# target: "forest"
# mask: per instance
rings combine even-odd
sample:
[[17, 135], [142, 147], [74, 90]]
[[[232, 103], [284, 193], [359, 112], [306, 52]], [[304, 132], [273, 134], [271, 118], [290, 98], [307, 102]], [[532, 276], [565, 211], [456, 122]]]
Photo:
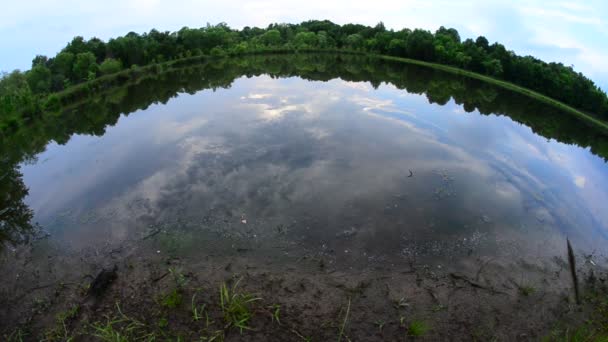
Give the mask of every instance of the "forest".
[[594, 82], [569, 66], [558, 63], [547, 63], [531, 56], [519, 56], [498, 42], [491, 44], [484, 36], [462, 40], [457, 30], [443, 27], [434, 32], [418, 29], [391, 30], [380, 23], [372, 27], [356, 24], [339, 25], [327, 20], [322, 21], [312, 20], [296, 24], [271, 24], [267, 28], [245, 27], [241, 30], [233, 29], [224, 23], [197, 28], [185, 27], [176, 32], [152, 30], [142, 34], [132, 32], [105, 42], [97, 38], [85, 39], [79, 36], [74, 38], [57, 55], [50, 57], [39, 55], [33, 58], [31, 70], [23, 72], [17, 70], [3, 74], [0, 80], [0, 130], [10, 130], [11, 124], [50, 108], [56, 108], [58, 100], [52, 94], [61, 92], [75, 85], [127, 70], [135, 70], [142, 66], [152, 65], [199, 56], [222, 56], [269, 52], [338, 51], [400, 57], [451, 66], [488, 76], [530, 89], [582, 111], [596, 118], [608, 121], [608, 96]]

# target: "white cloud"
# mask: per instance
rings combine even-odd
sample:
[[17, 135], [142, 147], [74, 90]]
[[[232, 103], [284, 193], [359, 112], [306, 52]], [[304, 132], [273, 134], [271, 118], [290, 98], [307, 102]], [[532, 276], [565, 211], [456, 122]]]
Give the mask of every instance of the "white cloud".
[[583, 176], [575, 176], [574, 179], [574, 183], [580, 188], [584, 188], [586, 183], [586, 178]]
[[550, 9], [534, 7], [522, 7], [522, 12], [528, 15], [540, 17], [545, 19], [551, 17], [561, 21], [565, 21], [569, 22], [586, 24], [597, 25], [602, 25], [602, 20], [598, 17], [587, 14], [575, 14], [571, 12], [566, 12], [561, 10], [555, 9]]

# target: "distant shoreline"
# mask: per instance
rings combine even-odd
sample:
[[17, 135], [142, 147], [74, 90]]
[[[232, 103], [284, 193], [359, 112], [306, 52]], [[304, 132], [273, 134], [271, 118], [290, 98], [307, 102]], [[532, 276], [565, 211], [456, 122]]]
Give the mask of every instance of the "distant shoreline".
[[52, 97], [57, 97], [62, 107], [71, 107], [81, 102], [90, 94], [137, 81], [148, 76], [162, 73], [170, 70], [193, 65], [213, 59], [227, 58], [250, 55], [297, 54], [331, 53], [357, 55], [423, 66], [455, 74], [480, 80], [533, 98], [576, 116], [585, 122], [608, 133], [608, 123], [602, 121], [559, 101], [524, 87], [467, 70], [445, 65], [406, 58], [341, 49], [308, 49], [299, 51], [286, 49], [269, 49], [267, 50], [237, 54], [231, 54], [221, 57], [204, 55], [182, 58], [161, 63], [156, 63], [134, 68], [125, 69], [113, 74], [106, 75], [83, 83], [72, 86], [62, 91], [51, 94], [46, 99], [47, 104]]

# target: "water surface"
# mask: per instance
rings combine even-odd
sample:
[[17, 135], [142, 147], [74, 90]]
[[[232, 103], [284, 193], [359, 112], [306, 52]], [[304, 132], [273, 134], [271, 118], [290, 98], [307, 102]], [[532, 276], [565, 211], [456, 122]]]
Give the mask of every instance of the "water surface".
[[49, 235], [45, 241], [60, 251], [73, 252], [110, 245], [112, 250], [132, 241], [144, 241], [152, 252], [196, 258], [215, 253], [248, 253], [253, 257], [265, 254], [280, 259], [290, 255], [324, 255], [337, 264], [359, 265], [430, 259], [446, 265], [473, 255], [509, 258], [547, 258], [563, 253], [565, 237], [571, 238], [578, 250], [602, 254], [606, 248], [608, 214], [604, 209], [608, 199], [607, 137], [566, 114], [529, 98], [479, 82], [419, 67], [354, 57], [310, 56], [272, 56], [225, 60], [173, 72], [110, 92], [59, 115], [49, 116], [4, 142], [7, 175], [3, 184], [15, 194], [11, 203], [15, 231], [30, 217]]

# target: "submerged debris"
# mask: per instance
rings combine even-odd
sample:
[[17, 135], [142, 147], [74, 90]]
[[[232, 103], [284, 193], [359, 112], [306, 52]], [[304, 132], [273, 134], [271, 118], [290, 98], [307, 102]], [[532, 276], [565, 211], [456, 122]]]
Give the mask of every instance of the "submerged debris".
[[89, 294], [94, 296], [99, 297], [105, 293], [105, 292], [114, 281], [117, 277], [117, 268], [116, 264], [112, 269], [103, 269], [96, 277], [91, 284], [89, 290]]
[[336, 234], [336, 237], [341, 238], [348, 238], [353, 236], [357, 234], [357, 229], [354, 227], [350, 227], [350, 228]]

